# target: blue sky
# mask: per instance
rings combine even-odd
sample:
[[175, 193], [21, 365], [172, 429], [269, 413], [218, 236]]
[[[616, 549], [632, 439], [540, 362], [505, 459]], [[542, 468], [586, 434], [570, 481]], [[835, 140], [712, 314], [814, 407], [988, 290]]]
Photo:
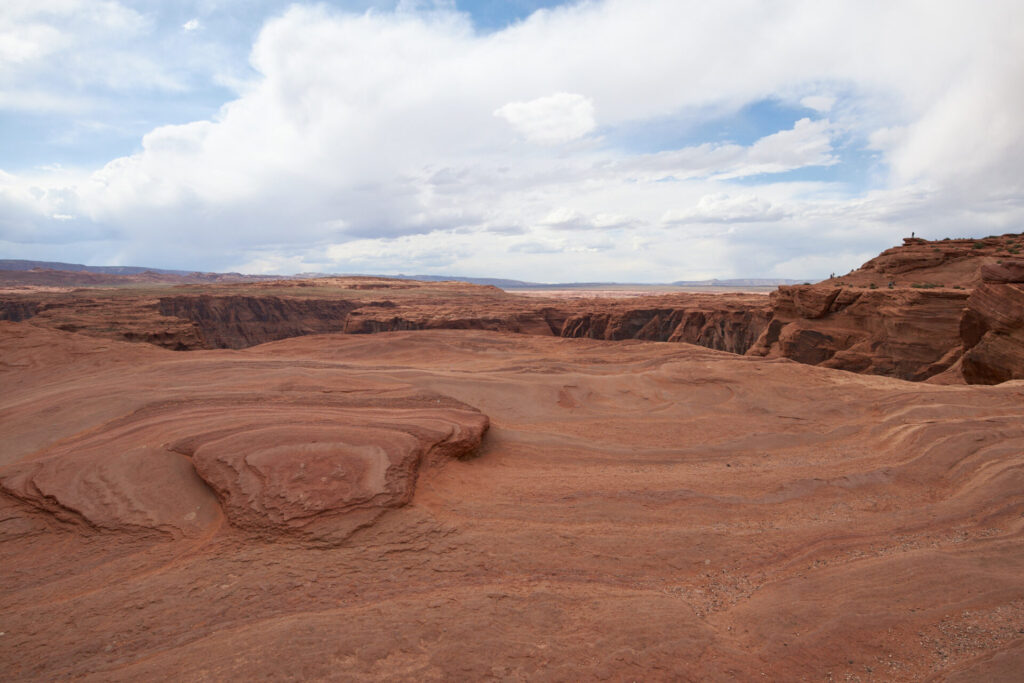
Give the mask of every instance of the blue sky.
[[6, 0], [0, 6], [0, 257], [213, 270], [291, 273], [309, 271], [486, 275], [545, 281], [664, 281], [710, 277], [819, 277], [849, 270], [913, 231], [926, 237], [973, 236], [1024, 230], [1024, 94], [1024, 12], [1019, 2], [861, 2], [618, 0], [561, 3], [540, 0], [283, 2], [274, 0]]

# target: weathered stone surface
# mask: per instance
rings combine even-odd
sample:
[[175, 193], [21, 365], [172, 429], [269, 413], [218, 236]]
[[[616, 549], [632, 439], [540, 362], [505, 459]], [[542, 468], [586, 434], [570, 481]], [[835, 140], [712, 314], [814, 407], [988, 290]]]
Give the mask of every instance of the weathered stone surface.
[[939, 383], [994, 383], [1024, 376], [1024, 340], [1018, 290], [1012, 289], [1024, 279], [1024, 260], [1011, 257], [1024, 247], [1024, 235], [1011, 234], [981, 239], [929, 241], [917, 238], [904, 238], [904, 245], [886, 251], [851, 273], [813, 285], [781, 287], [771, 295], [772, 319], [747, 355], [789, 359], [853, 372], [886, 375], [914, 381], [930, 380]]
[[758, 294], [722, 294], [684, 293], [627, 298], [554, 298], [518, 296], [493, 287], [454, 282], [433, 283], [353, 277], [163, 288], [9, 294], [0, 299], [0, 319], [31, 320], [36, 325], [112, 339], [146, 342], [174, 350], [244, 348], [291, 337], [328, 333], [369, 334], [395, 331], [442, 329], [486, 330], [533, 335], [684, 342], [742, 354], [756, 340], [770, 316], [766, 297]]
[[957, 361], [959, 354], [949, 352], [960, 348], [959, 330], [962, 313], [969, 294], [966, 290], [898, 288], [894, 289], [839, 289], [823, 283], [818, 285], [782, 287], [772, 295], [773, 320], [747, 354], [774, 358], [779, 357], [848, 371], [891, 376], [919, 382], [941, 372]]
[[[656, 341], [683, 342], [740, 354], [745, 353], [759, 336], [770, 320], [767, 298], [757, 295], [684, 295], [671, 297], [647, 297], [643, 300], [597, 300], [576, 304], [585, 311], [568, 316], [559, 335], [563, 337], [614, 340], [637, 339]], [[660, 302], [663, 306], [649, 306]]]
[[[467, 330], [296, 337], [241, 351], [201, 350], [188, 354], [0, 321], [0, 661], [9, 680], [802, 680], [923, 680], [959, 675], [961, 680], [1012, 680], [1019, 668], [1024, 562], [1020, 543], [1024, 457], [1024, 387], [1018, 382], [992, 387], [927, 385], [729, 354], [683, 344], [573, 339]], [[495, 424], [476, 459], [456, 460], [475, 444], [485, 413]], [[405, 467], [419, 457], [411, 501]]]
[[0, 491], [50, 514], [64, 523], [80, 523], [103, 530], [127, 532], [162, 532], [175, 536], [198, 537], [219, 519], [219, 509], [216, 499], [198, 476], [189, 459], [152, 445], [138, 444], [132, 441], [115, 442], [83, 449], [63, 449], [57, 454], [0, 471]]
[[420, 465], [426, 460], [448, 457], [463, 458], [475, 453], [488, 426], [487, 417], [465, 406], [431, 409], [424, 406], [443, 398], [424, 395], [390, 399], [386, 407], [339, 407], [327, 410], [310, 405], [287, 411], [277, 407], [254, 407], [244, 422], [253, 426], [226, 434], [222, 431], [170, 447], [190, 453], [197, 472], [217, 493], [232, 524], [252, 530], [275, 532], [301, 530], [330, 538], [342, 538], [384, 510], [401, 506], [411, 501]]
[[974, 290], [968, 301], [960, 329], [964, 350], [962, 373], [967, 383], [994, 384], [1013, 379], [1024, 379], [1024, 284], [1017, 283], [995, 284], [987, 282]]
[[162, 316], [189, 320], [196, 324], [206, 348], [242, 348], [289, 337], [343, 331], [346, 325], [347, 315], [358, 305], [350, 301], [315, 300], [266, 296], [261, 297], [235, 295], [222, 296], [200, 295], [165, 297], [160, 298], [157, 309]]
[[[311, 375], [304, 367], [233, 359], [216, 368], [190, 356], [165, 356], [157, 349], [79, 338], [28, 326], [4, 323], [11, 347], [3, 357], [24, 375], [69, 387], [65, 392], [47, 395], [47, 402], [16, 402], [18, 393], [31, 395], [31, 385], [11, 386], [13, 404], [0, 413], [8, 436], [0, 460], [0, 493], [64, 522], [110, 531], [157, 532], [181, 538], [204, 535], [225, 516], [229, 523], [271, 539], [291, 534], [337, 543], [387, 510], [405, 505], [412, 498], [418, 473], [424, 465], [474, 455], [489, 425], [487, 417], [469, 406], [436, 392], [351, 377], [330, 367]], [[87, 382], [63, 377], [62, 369], [98, 362], [111, 366], [114, 354], [124, 354], [121, 365], [134, 364], [131, 374], [89, 375]], [[46, 414], [60, 412], [62, 423], [47, 426]], [[90, 352], [80, 352], [83, 342], [94, 345]], [[50, 359], [49, 365], [36, 362], [42, 356]]]
[[1006, 259], [994, 264], [986, 264], [981, 267], [981, 280], [985, 283], [997, 284], [1024, 283], [1024, 259]]
[[927, 285], [973, 287], [982, 281], [981, 267], [1012, 259], [1015, 251], [1019, 253], [1024, 247], [1024, 234], [1008, 234], [980, 239], [959, 239], [927, 241], [919, 238], [904, 240], [904, 245], [887, 250], [851, 273], [834, 278], [830, 282], [858, 286], [874, 285], [885, 288], [890, 282], [898, 286]]

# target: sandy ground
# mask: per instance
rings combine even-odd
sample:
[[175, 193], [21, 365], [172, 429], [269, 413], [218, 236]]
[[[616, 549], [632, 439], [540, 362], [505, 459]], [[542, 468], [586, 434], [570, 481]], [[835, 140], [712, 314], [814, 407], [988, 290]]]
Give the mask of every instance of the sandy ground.
[[[303, 337], [236, 351], [175, 352], [0, 323], [0, 481], [5, 492], [0, 499], [0, 660], [7, 680], [485, 680], [736, 680], [817, 681], [1020, 680], [1024, 654], [1024, 381], [994, 386], [933, 386], [720, 353], [683, 344], [591, 341], [457, 330]], [[235, 524], [225, 500], [192, 471], [180, 443], [215, 430], [248, 430], [236, 406], [288, 406], [286, 443], [311, 443], [330, 420], [302, 407], [395, 388], [479, 409], [491, 422], [476, 457], [423, 463], [409, 504], [387, 509], [341, 538], [303, 536], [271, 522], [257, 530]], [[36, 485], [52, 492], [32, 500], [23, 474], [59, 456], [62, 469]], [[136, 454], [138, 467], [108, 465], [110, 454]], [[374, 410], [409, 410], [383, 401]], [[322, 523], [346, 525], [344, 514]]]

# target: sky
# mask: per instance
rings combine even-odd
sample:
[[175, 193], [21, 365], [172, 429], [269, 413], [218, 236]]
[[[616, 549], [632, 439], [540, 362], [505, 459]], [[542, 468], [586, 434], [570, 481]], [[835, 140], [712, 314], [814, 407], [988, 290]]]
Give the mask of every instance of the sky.
[[5, 0], [0, 5], [0, 258], [256, 273], [442, 274], [552, 282], [585, 281], [653, 282], [742, 277], [816, 279], [847, 272], [911, 234], [932, 239], [1024, 232], [1024, 4], [1018, 0], [867, 0], [819, 2], [812, 0], [339, 0], [319, 3], [245, 0]]

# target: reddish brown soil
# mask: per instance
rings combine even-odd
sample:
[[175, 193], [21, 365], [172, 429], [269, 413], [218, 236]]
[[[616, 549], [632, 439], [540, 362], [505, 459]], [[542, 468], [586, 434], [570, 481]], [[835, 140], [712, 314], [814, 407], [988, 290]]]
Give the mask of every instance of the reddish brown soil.
[[1024, 381], [988, 386], [937, 386], [718, 352], [685, 344], [569, 339], [473, 330], [443, 330], [299, 337], [242, 350], [172, 351], [39, 327], [30, 321], [0, 323], [0, 553], [0, 659], [6, 680], [368, 680], [1019, 680], [1024, 658]]

